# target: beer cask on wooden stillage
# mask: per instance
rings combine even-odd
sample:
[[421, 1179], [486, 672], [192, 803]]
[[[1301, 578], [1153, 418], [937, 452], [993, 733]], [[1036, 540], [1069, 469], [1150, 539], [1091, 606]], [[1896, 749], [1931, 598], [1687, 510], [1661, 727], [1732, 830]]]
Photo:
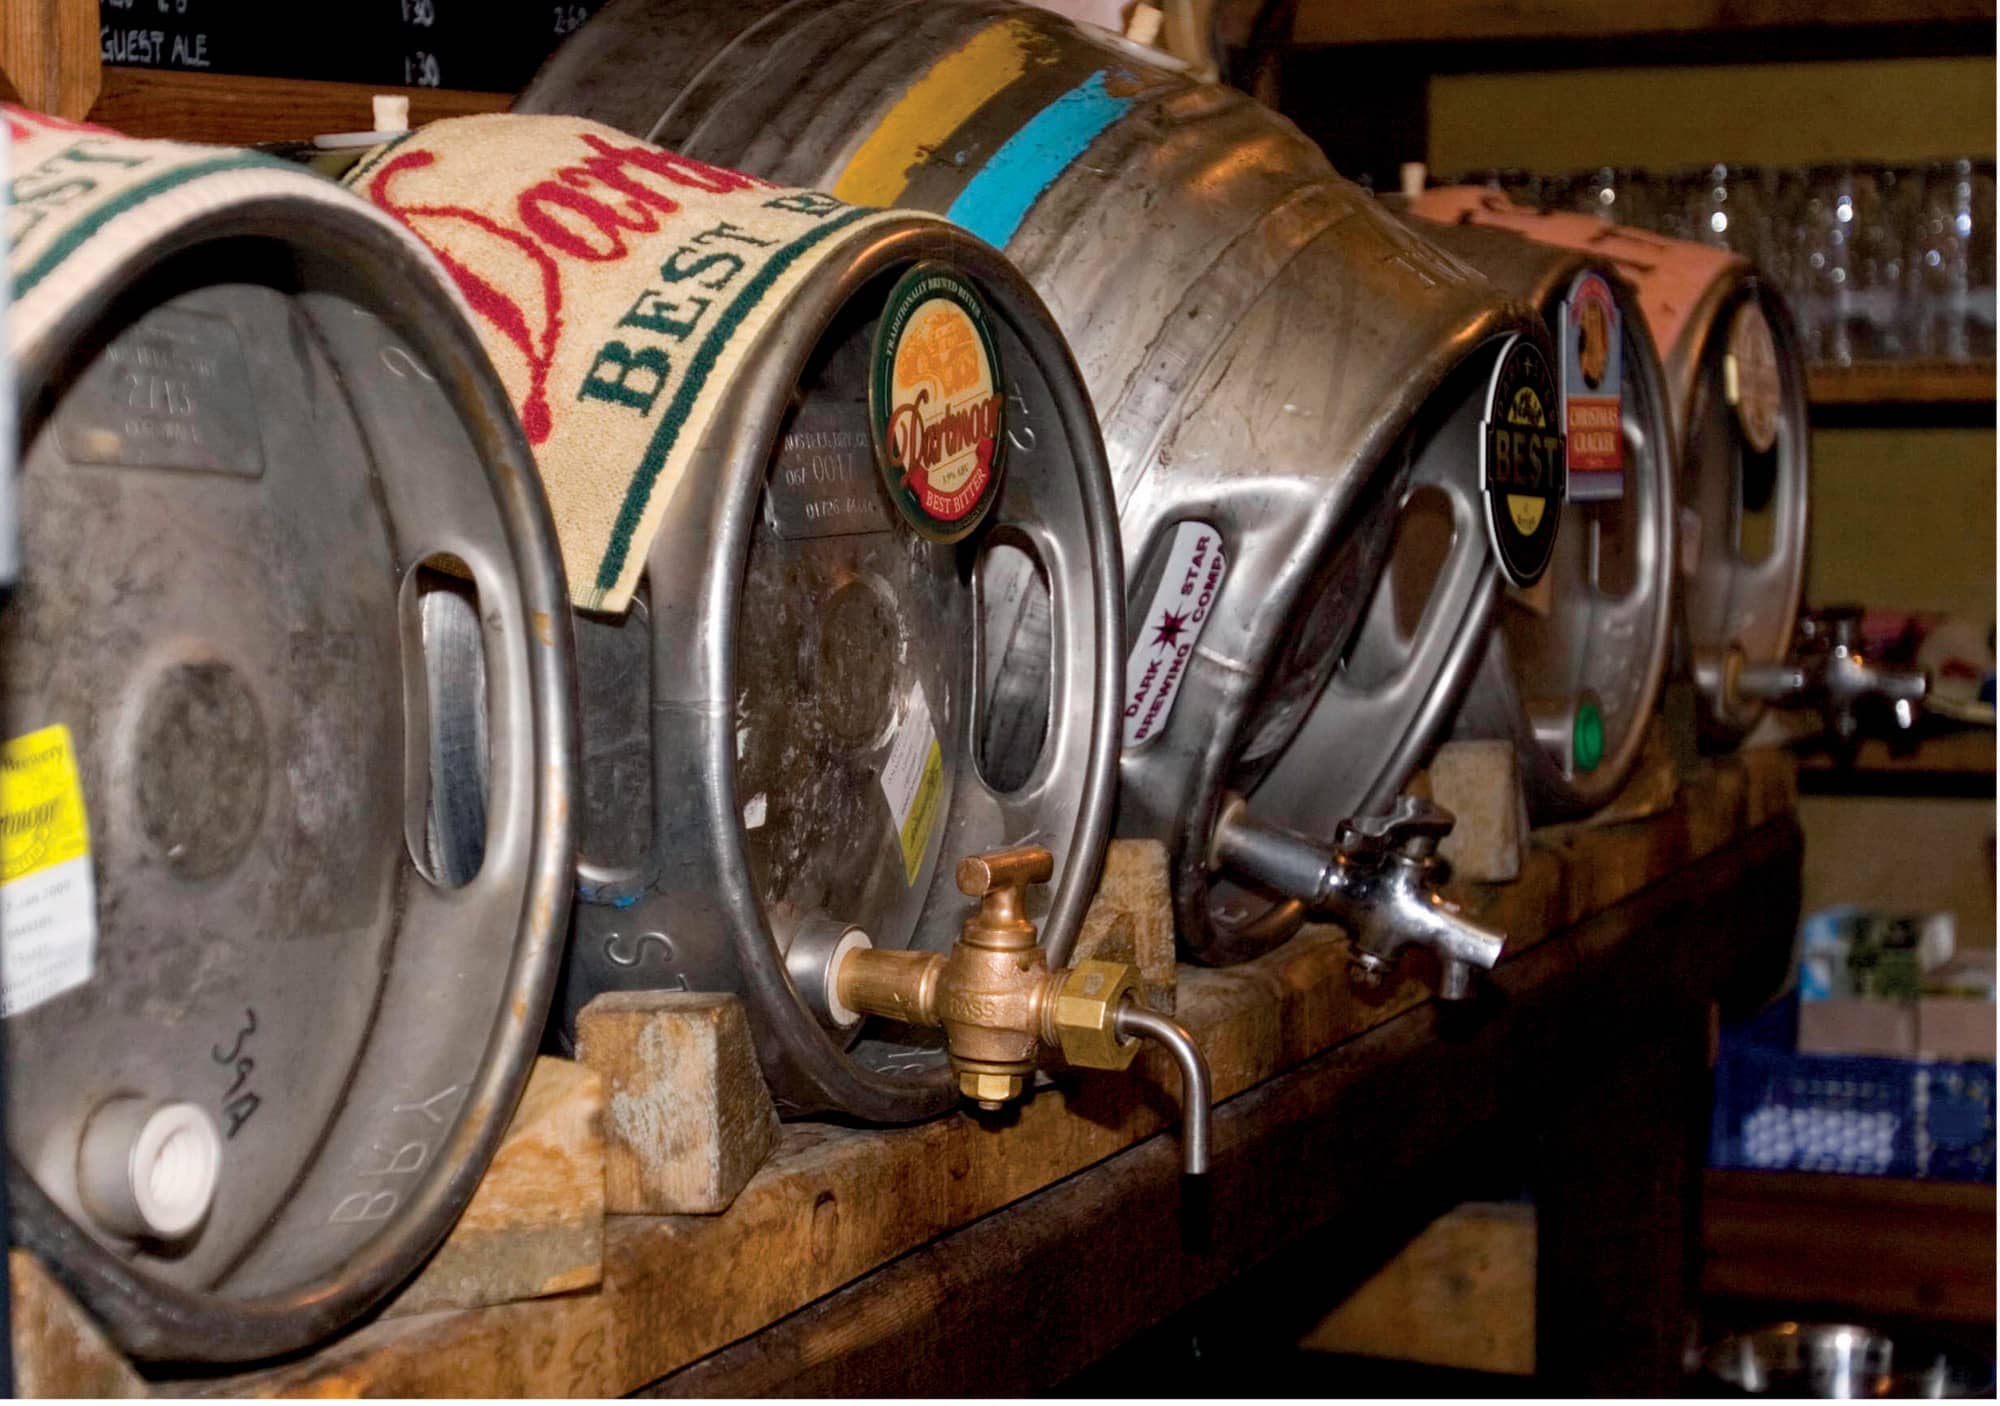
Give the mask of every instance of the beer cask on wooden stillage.
[[130, 140], [8, 108], [13, 149], [8, 336], [21, 391], [23, 579], [0, 615], [7, 1142], [14, 1241], [36, 1252], [136, 1357], [232, 1361], [302, 1348], [372, 1306], [435, 1248], [472, 1192], [522, 1090], [556, 977], [571, 887], [575, 677], [557, 543], [520, 429], [450, 280], [418, 242], [366, 204], [313, 175], [246, 151]]
[[1058, 328], [1028, 283], [991, 247], [933, 214], [868, 209], [810, 190], [779, 188], [572, 117], [501, 115], [437, 123], [365, 159], [345, 179], [431, 244], [473, 298], [480, 331], [520, 411], [553, 502], [577, 611], [584, 755], [578, 905], [559, 1009], [565, 1034], [590, 998], [607, 990], [739, 991], [780, 1110], [902, 1122], [943, 1111], [959, 1094], [942, 1050], [908, 1027], [867, 1024], [840, 1003], [829, 975], [852, 947], [949, 949], [971, 907], [953, 879], [962, 857], [1031, 842], [1053, 853], [1053, 874], [1027, 898], [1052, 964], [1061, 965], [1093, 894], [1110, 826], [1116, 772], [1123, 593], [1111, 483], [1090, 401]]
[[[1463, 492], [1496, 362], [1512, 337], [1548, 346], [1532, 314], [1381, 211], [1291, 125], [1234, 90], [1193, 81], [1167, 57], [1028, 7], [987, 0], [818, 0], [795, 4], [614, 0], [552, 56], [516, 107], [588, 116], [695, 156], [855, 200], [930, 208], [1006, 251], [1045, 300], [1072, 346], [1103, 426], [1117, 500], [1127, 585], [1118, 830], [1168, 843], [1180, 935], [1195, 958], [1231, 962], [1270, 948], [1298, 927], [1300, 904], [1233, 870], [1215, 843], [1219, 818], [1232, 813], [1329, 841], [1343, 819], [1388, 800], [1447, 721], [1475, 664], [1498, 590], [1476, 493]], [[1441, 565], [1419, 588], [1392, 653], [1366, 677], [1342, 676], [1341, 660], [1418, 485], [1447, 484], [1415, 508], [1443, 513]], [[1307, 722], [1330, 705], [1359, 721], [1326, 737]], [[1267, 795], [1265, 779], [1287, 770], [1313, 784]]]
[[1423, 219], [1504, 227], [1542, 243], [1585, 252], [1609, 262], [1631, 282], [1662, 360], [1676, 434], [1679, 588], [1682, 616], [1679, 664], [1696, 682], [1704, 744], [1726, 750], [1749, 736], [1766, 706], [1736, 685], [1747, 674], [1766, 673], [1788, 661], [1802, 596], [1809, 506], [1810, 444], [1803, 354], [1794, 322], [1783, 300], [1747, 260], [1726, 251], [1611, 224], [1587, 215], [1526, 210], [1475, 186], [1427, 190], [1411, 207]]

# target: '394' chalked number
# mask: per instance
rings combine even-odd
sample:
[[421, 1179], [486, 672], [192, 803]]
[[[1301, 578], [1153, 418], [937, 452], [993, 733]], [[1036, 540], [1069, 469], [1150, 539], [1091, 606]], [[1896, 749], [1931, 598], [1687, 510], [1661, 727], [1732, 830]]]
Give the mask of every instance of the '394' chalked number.
[[1489, 385], [1480, 443], [1480, 478], [1489, 537], [1501, 569], [1511, 584], [1522, 589], [1534, 585], [1549, 566], [1567, 487], [1567, 470], [1559, 391], [1547, 358], [1537, 344], [1516, 335], [1501, 352]]

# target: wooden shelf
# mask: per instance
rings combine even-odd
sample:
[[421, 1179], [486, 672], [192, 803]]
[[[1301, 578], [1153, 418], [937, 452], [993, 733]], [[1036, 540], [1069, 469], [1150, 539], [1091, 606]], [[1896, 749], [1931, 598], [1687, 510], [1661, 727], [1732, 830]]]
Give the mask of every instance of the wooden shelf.
[[[1502, 1110], [1556, 1107], [1561, 1072], [1625, 1059], [1652, 1074], [1673, 1013], [1701, 1009], [1719, 991], [1752, 980], [1761, 992], [1786, 962], [1798, 907], [1794, 769], [1788, 755], [1767, 749], [1709, 762], [1666, 811], [1643, 822], [1540, 833], [1516, 884], [1452, 889], [1470, 916], [1510, 933], [1492, 1005], [1440, 1012], [1414, 971], [1374, 994], [1352, 985], [1346, 939], [1316, 926], [1268, 956], [1225, 970], [1180, 969], [1177, 1014], [1209, 1055], [1216, 1099], [1216, 1173], [1199, 1193], [1182, 1189], [1176, 1140], [1156, 1136], [1176, 1118], [1178, 1075], [1150, 1050], [1128, 1078], [1074, 1079], [987, 1124], [962, 1113], [889, 1131], [800, 1122], [784, 1129], [778, 1151], [723, 1215], [609, 1217], [600, 1288], [473, 1310], [377, 1319], [295, 1361], [232, 1376], [155, 1385], [171, 1395], [611, 1395], [627, 1393], [718, 1354], [686, 1384], [692, 1394], [1025, 1394], [1053, 1383], [1341, 1211], [1381, 1219], [1394, 1188], [1421, 1186], [1420, 1168], [1462, 1167], [1466, 1132]], [[1663, 1013], [1661, 1027], [1587, 1017], [1628, 1008]], [[1622, 1216], [1609, 1259], [1641, 1238]], [[1603, 1147], [1602, 1118], [1578, 1123]]]
[[1638, 6], [1618, 0], [1437, 0], [1414, 5], [1402, 0], [1301, 0], [1292, 40], [1301, 45], [1543, 39], [1584, 40], [1613, 37], [1769, 30], [1847, 29], [1938, 24], [1993, 24], [1996, 15], [1993, 0], [1734, 0], [1657, 0]]
[[1824, 752], [1810, 752], [1800, 757], [1799, 785], [1805, 795], [1824, 796], [1982, 799], [1994, 795], [1996, 738], [1993, 730], [1975, 727], [1925, 737], [1910, 755], [1895, 755], [1881, 739], [1866, 739], [1853, 765], [1841, 765]]
[[322, 134], [368, 130], [372, 122], [371, 98], [378, 93], [408, 96], [412, 126], [442, 118], [506, 110], [512, 95], [431, 88], [403, 88], [130, 68], [106, 67], [89, 119], [133, 136], [238, 145], [308, 139]]
[[1813, 366], [1808, 375], [1809, 399], [1814, 406], [1991, 406], [1995, 400], [1995, 362], [1988, 360], [1969, 363], [1931, 362], [1926, 361], [1863, 363], [1848, 367]]
[[1990, 1185], [1799, 1173], [1710, 1170], [1705, 1178], [1703, 1290], [1711, 1296], [1948, 1321], [1991, 1322], [1995, 1311], [1995, 1188]]
[[[1912, 754], [1896, 756], [1879, 738], [1865, 741], [1852, 769], [1866, 773], [1980, 775], [1991, 778], [1995, 773], [1996, 739], [1992, 730], [1974, 728], [1924, 738]], [[1830, 757], [1820, 754], [1802, 758], [1801, 769], [1808, 771], [1841, 771]]]

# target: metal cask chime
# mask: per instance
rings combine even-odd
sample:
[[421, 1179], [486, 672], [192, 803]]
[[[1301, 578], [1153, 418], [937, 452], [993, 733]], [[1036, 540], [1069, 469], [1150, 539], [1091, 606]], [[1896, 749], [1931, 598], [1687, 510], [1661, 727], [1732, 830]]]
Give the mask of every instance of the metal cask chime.
[[[928, 207], [1002, 247], [1044, 297], [1070, 340], [1102, 419], [1116, 490], [1128, 590], [1118, 830], [1168, 843], [1178, 930], [1190, 954], [1209, 962], [1239, 961], [1278, 944], [1303, 921], [1302, 898], [1347, 921], [1365, 953], [1386, 958], [1413, 941], [1489, 966], [1501, 940], [1459, 920], [1431, 888], [1429, 852], [1441, 817], [1385, 817], [1326, 836], [1380, 796], [1349, 773], [1379, 771], [1443, 726], [1475, 659], [1460, 642], [1481, 632], [1494, 604], [1484, 531], [1469, 516], [1402, 664], [1410, 678], [1377, 732], [1332, 738], [1326, 751], [1286, 750], [1326, 697], [1414, 484], [1478, 453], [1482, 409], [1501, 350], [1515, 334], [1540, 339], [1531, 315], [1381, 212], [1290, 125], [1236, 92], [1191, 81], [1158, 54], [1082, 31], [1042, 10], [961, 0], [751, 6], [618, 0], [570, 39], [520, 98], [520, 110], [579, 113], [708, 159], [857, 200]], [[1310, 809], [1290, 810], [1265, 785], [1283, 767], [1323, 781]]]
[[1500, 737], [1516, 743], [1526, 798], [1537, 821], [1563, 820], [1595, 811], [1616, 796], [1638, 759], [1666, 672], [1674, 628], [1675, 568], [1674, 437], [1662, 369], [1637, 298], [1611, 266], [1582, 253], [1539, 244], [1503, 230], [1423, 222], [1427, 235], [1542, 312], [1557, 346], [1559, 393], [1567, 442], [1568, 490], [1549, 574], [1537, 588], [1505, 593], [1496, 633], [1455, 725], [1458, 736]]
[[1793, 648], [1803, 586], [1809, 492], [1809, 440], [1803, 360], [1789, 311], [1748, 262], [1722, 250], [1607, 223], [1587, 215], [1530, 211], [1487, 188], [1432, 188], [1412, 201], [1411, 211], [1427, 220], [1508, 228], [1538, 242], [1583, 251], [1609, 262], [1632, 283], [1662, 358], [1677, 437], [1682, 670], [1695, 680], [1702, 740], [1712, 748], [1732, 747], [1748, 737], [1769, 706], [1815, 710], [1837, 748], [1852, 748], [1864, 726], [1880, 723], [1892, 737], [1911, 729], [1927, 685], [1922, 674], [1880, 668], [1858, 648], [1858, 612], [1840, 610], [1810, 622], [1796, 656]]
[[[245, 151], [128, 140], [9, 109], [14, 161], [9, 338], [21, 382], [23, 578], [0, 623], [6, 827], [4, 863], [8, 1178], [15, 1231], [135, 1357], [229, 1361], [302, 1348], [369, 1308], [433, 1251], [474, 1189], [525, 1081], [556, 975], [572, 865], [573, 672], [554, 534], [511, 409], [442, 270], [406, 232], [323, 180]], [[435, 704], [476, 666], [488, 725], [480, 737], [448, 738]]]
[[[1121, 585], [1110, 484], [1092, 410], [1060, 334], [1032, 291], [997, 252], [935, 216], [857, 207], [812, 191], [778, 188], [572, 118], [508, 116], [443, 122], [372, 155], [345, 178], [429, 242], [477, 298], [481, 330], [519, 405], [559, 524], [577, 613], [585, 756], [578, 902], [560, 1009], [565, 1030], [592, 995], [612, 989], [731, 990], [745, 996], [765, 1075], [782, 1110], [901, 1122], [941, 1112], [963, 1095], [989, 1105], [1020, 1095], [1040, 1049], [1119, 1069], [1156, 1030], [1129, 1005], [1133, 979], [1106, 963], [1065, 966], [1103, 857], [1115, 784]], [[1040, 976], [1011, 1003], [987, 999], [978, 952]], [[925, 974], [910, 992], [854, 975], [898, 966]], [[1005, 910], [1005, 923], [962, 924], [971, 898]], [[1074, 1038], [1081, 1019], [1106, 1038], [1086, 1050]], [[1204, 1109], [1189, 1109], [1191, 1156]]]

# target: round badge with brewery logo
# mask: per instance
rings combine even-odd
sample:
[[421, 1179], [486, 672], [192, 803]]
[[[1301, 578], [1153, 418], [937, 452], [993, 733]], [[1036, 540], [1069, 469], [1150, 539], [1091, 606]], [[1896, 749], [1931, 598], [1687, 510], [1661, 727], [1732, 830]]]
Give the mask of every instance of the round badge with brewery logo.
[[1761, 307], [1754, 301], [1745, 302], [1735, 313], [1729, 332], [1727, 372], [1729, 398], [1733, 401], [1745, 438], [1758, 453], [1770, 453], [1777, 440], [1781, 392], [1774, 336]]
[[918, 263], [892, 289], [875, 335], [869, 384], [870, 421], [877, 461], [896, 507], [924, 538], [946, 543], [962, 539], [978, 525], [998, 495], [1003, 472], [1005, 397], [1002, 369], [983, 300], [971, 282], [945, 264]]
[[1500, 565], [1510, 584], [1523, 588], [1533, 585], [1548, 567], [1567, 486], [1559, 391], [1549, 362], [1538, 345], [1516, 334], [1499, 355], [1489, 386], [1480, 442], [1481, 484], [1489, 537]]

